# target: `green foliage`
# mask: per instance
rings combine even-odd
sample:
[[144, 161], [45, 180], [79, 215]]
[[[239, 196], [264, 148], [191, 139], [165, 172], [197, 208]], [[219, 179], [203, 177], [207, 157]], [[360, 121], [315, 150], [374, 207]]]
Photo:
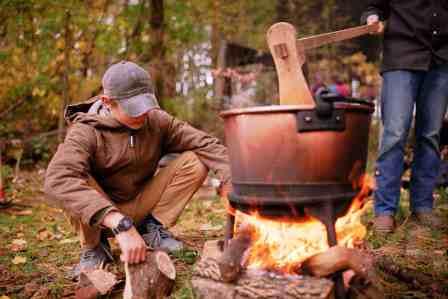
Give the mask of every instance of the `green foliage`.
[[183, 287], [174, 294], [174, 299], [188, 299], [195, 298], [191, 287]]
[[207, 89], [200, 90], [196, 90], [188, 95], [191, 96], [187, 99], [180, 97], [165, 102], [165, 109], [172, 114], [185, 121], [197, 128], [204, 130], [219, 137], [223, 137], [223, 122], [219, 115], [218, 103], [212, 99], [208, 99], [206, 95]]
[[194, 250], [193, 250], [186, 249], [175, 252], [173, 255], [175, 258], [180, 260], [184, 263], [191, 265], [193, 265], [196, 261], [199, 256], [199, 254], [198, 252]]
[[2, 165], [0, 168], [2, 179], [3, 177], [3, 183], [7, 182], [11, 180], [12, 180], [13, 176], [13, 168], [8, 165]]
[[[150, 1], [140, 0], [135, 1], [31, 0], [0, 0], [0, 114], [13, 108], [12, 112], [3, 115], [0, 124], [0, 137], [9, 138], [27, 137], [56, 128], [61, 111], [65, 87], [64, 76], [68, 76], [68, 94], [70, 102], [79, 102], [87, 99], [101, 91], [101, 76], [108, 65], [122, 59], [134, 60], [148, 69], [154, 64], [152, 51], [159, 46], [157, 36], [152, 35]], [[271, 24], [281, 19], [289, 21], [297, 27], [300, 36], [337, 29], [357, 23], [358, 15], [350, 10], [351, 5], [360, 6], [352, 1], [309, 1], [287, 0], [282, 2], [265, 0], [231, 1], [217, 0], [164, 0], [163, 65], [173, 66], [172, 73], [165, 74], [175, 90], [180, 85], [187, 85], [189, 91], [159, 99], [163, 106], [180, 117], [207, 131], [222, 135], [222, 123], [216, 113], [220, 108], [211, 95], [210, 69], [215, 68], [220, 42], [223, 39], [266, 51], [265, 32]], [[336, 72], [371, 74], [376, 71], [376, 66], [368, 64], [361, 56], [351, 57], [347, 51], [354, 48], [353, 44], [345, 43], [343, 48], [333, 47], [313, 51], [308, 58], [311, 75], [321, 69]], [[271, 87], [277, 81], [267, 77], [260, 80], [259, 86], [264, 87], [257, 90], [257, 103], [264, 104], [269, 102]], [[36, 155], [45, 158], [44, 149], [36, 145]], [[205, 63], [198, 63], [197, 56], [208, 57]], [[279, 7], [278, 3], [286, 3], [284, 7]], [[323, 55], [330, 61], [324, 62]], [[281, 10], [287, 13], [281, 16]]]
[[29, 149], [24, 156], [24, 163], [34, 163], [37, 161], [48, 162], [51, 157], [51, 146], [50, 146], [48, 138], [33, 138], [32, 140], [31, 138]]

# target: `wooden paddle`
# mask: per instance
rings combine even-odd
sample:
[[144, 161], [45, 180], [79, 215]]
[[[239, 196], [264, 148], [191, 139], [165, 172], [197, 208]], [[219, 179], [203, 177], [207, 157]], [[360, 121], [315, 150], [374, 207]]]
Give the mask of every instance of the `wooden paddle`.
[[306, 60], [305, 51], [311, 49], [324, 45], [349, 39], [377, 31], [379, 23], [355, 27], [337, 31], [303, 38], [296, 40], [297, 32], [292, 24], [284, 22], [274, 24], [270, 27], [267, 33], [267, 40], [277, 71], [279, 83], [279, 88], [280, 104], [285, 105], [308, 105], [314, 107], [314, 100], [304, 76], [302, 67]]
[[285, 105], [292, 105], [305, 104], [314, 107], [314, 101], [302, 71], [302, 66], [305, 61], [304, 55], [298, 55], [300, 54], [304, 54], [304, 51], [298, 51], [296, 39], [297, 33], [295, 28], [291, 24], [284, 22], [274, 24], [270, 27], [267, 33], [267, 41], [276, 67], [279, 83], [279, 88], [280, 104]]

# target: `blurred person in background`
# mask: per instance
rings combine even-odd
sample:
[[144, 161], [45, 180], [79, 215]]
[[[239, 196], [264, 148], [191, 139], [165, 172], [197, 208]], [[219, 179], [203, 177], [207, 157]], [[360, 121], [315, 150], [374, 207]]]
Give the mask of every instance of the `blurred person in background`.
[[384, 129], [381, 138], [375, 173], [377, 185], [375, 193], [375, 218], [374, 227], [377, 232], [382, 234], [392, 232], [395, 224], [394, 216], [398, 209], [405, 148], [415, 109], [415, 129], [416, 141], [412, 166], [410, 193], [410, 207], [413, 219], [422, 225], [436, 227], [442, 223], [433, 213], [433, 192], [435, 188], [440, 166], [439, 133], [447, 105], [448, 99], [448, 0], [413, 0], [401, 1], [369, 0], [367, 8], [361, 18], [363, 23], [371, 24], [379, 22], [378, 34], [383, 34], [383, 59], [381, 69], [383, 80], [381, 99], [381, 113]]

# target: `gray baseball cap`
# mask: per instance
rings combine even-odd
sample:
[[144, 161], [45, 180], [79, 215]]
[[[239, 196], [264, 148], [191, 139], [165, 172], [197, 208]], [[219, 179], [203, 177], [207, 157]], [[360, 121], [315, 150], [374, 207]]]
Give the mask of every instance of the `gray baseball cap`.
[[133, 62], [125, 61], [121, 61], [121, 62], [114, 64], [107, 69], [102, 79], [102, 85], [104, 90], [104, 94], [112, 99], [117, 100], [119, 104], [128, 115], [132, 117], [137, 117], [147, 112], [152, 109], [160, 107], [155, 96], [149, 74], [142, 68]]

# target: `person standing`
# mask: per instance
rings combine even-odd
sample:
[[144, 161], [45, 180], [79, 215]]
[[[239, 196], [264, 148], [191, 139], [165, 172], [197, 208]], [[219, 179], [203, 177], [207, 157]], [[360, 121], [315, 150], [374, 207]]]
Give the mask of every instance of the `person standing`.
[[433, 213], [433, 194], [440, 165], [439, 134], [448, 99], [448, 25], [448, 0], [409, 0], [403, 1], [369, 0], [368, 5], [361, 19], [363, 23], [372, 24], [379, 21], [378, 34], [383, 34], [383, 59], [381, 69], [383, 84], [381, 99], [381, 112], [384, 129], [381, 139], [375, 174], [377, 183], [375, 194], [375, 214], [374, 229], [380, 233], [388, 233], [394, 230], [394, 216], [398, 208], [405, 146], [415, 111], [415, 132], [416, 142], [413, 156], [410, 192], [410, 207], [413, 218], [423, 225], [436, 226], [441, 222]]

